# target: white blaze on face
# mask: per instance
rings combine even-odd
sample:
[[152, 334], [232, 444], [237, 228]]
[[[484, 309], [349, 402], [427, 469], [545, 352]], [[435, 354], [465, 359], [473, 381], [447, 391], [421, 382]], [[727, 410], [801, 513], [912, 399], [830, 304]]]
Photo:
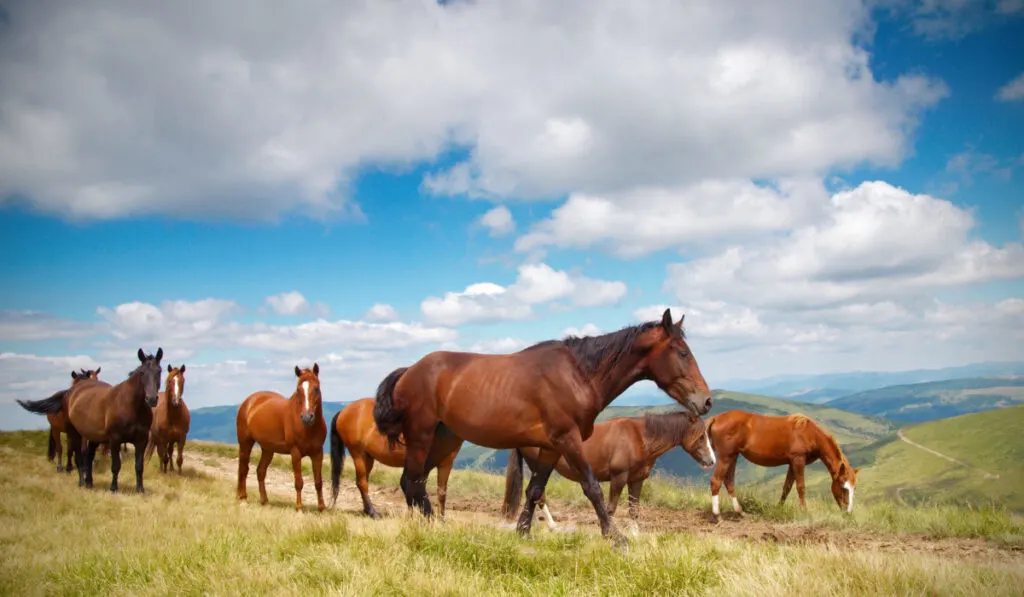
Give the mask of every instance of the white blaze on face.
[[175, 400], [180, 400], [181, 396], [181, 380], [180, 376], [176, 376], [174, 380], [173, 393]]
[[849, 481], [844, 482], [844, 488], [848, 491], [848, 496], [847, 513], [851, 513], [853, 508], [854, 496], [854, 488]]
[[302, 384], [304, 394], [304, 398], [305, 410], [310, 410], [310, 399], [309, 388], [310, 382], [304, 381]]
[[716, 455], [711, 446], [709, 436], [706, 434], [704, 435], [707, 449], [711, 457], [712, 466], [716, 464], [717, 460]]
[[714, 515], [720, 515], [719, 499], [719, 495], [712, 495], [712, 510]]

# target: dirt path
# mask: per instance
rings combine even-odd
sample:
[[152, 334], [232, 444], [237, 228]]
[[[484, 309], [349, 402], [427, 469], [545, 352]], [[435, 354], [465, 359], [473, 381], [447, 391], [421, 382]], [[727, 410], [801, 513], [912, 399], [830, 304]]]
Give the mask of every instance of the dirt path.
[[[715, 524], [708, 511], [666, 509], [641, 505], [640, 522], [636, 524], [623, 512], [617, 519], [618, 526], [628, 534], [672, 531], [769, 543], [828, 546], [835, 549], [872, 551], [925, 553], [948, 558], [981, 558], [1024, 565], [1024, 550], [996, 545], [980, 539], [934, 539], [912, 535], [889, 535], [858, 530], [848, 531], [822, 528], [800, 523], [779, 523], [761, 520], [754, 515], [739, 516], [732, 513], [724, 513], [722, 522]], [[491, 500], [475, 497], [463, 497], [449, 492], [446, 521], [508, 527], [500, 515], [501, 499]], [[596, 522], [592, 508], [551, 503], [552, 514], [559, 528], [553, 532], [596, 531]], [[207, 453], [194, 453], [188, 464], [200, 472], [226, 480], [232, 492], [237, 479], [237, 461]], [[290, 472], [271, 465], [267, 477], [267, 489], [272, 505], [292, 507], [294, 496], [293, 478]], [[408, 510], [399, 487], [371, 486], [371, 498], [381, 516], [404, 516]], [[352, 480], [343, 478], [335, 510], [354, 515], [362, 516], [362, 501]], [[306, 479], [303, 497], [306, 508], [316, 509], [315, 494], [310, 479]], [[258, 504], [257, 482], [253, 465], [248, 482], [250, 505]], [[533, 533], [550, 532], [544, 522], [537, 520], [533, 526]], [[330, 483], [325, 474], [325, 498], [330, 506]], [[427, 488], [436, 507], [433, 484]]]
[[951, 457], [917, 443], [904, 436], [903, 429], [900, 429], [897, 434], [899, 439], [910, 445], [944, 459], [955, 464], [974, 470], [984, 475], [985, 478], [992, 479], [998, 479], [999, 475], [988, 472]]

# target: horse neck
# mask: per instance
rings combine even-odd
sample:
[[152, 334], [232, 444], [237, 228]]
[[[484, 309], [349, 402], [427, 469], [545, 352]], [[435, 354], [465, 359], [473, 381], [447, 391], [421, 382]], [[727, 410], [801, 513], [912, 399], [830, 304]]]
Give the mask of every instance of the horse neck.
[[145, 391], [141, 379], [141, 372], [136, 370], [120, 383], [114, 386], [114, 394], [118, 400], [126, 401], [134, 405], [138, 403], [142, 403], [145, 399]]
[[821, 429], [816, 427], [817, 440], [819, 456], [833, 480], [838, 476], [840, 465], [846, 460], [840, 449], [833, 439]]
[[601, 410], [605, 408], [616, 398], [635, 383], [645, 377], [645, 369], [640, 366], [643, 357], [631, 354], [613, 365], [607, 367], [603, 367], [592, 376], [591, 381], [599, 397]]
[[683, 436], [687, 427], [676, 420], [686, 416], [680, 413], [670, 413], [659, 415], [651, 415], [671, 421], [672, 425], [652, 427], [648, 426], [645, 418], [640, 419], [642, 427], [647, 460], [656, 459], [677, 446], [682, 446]]

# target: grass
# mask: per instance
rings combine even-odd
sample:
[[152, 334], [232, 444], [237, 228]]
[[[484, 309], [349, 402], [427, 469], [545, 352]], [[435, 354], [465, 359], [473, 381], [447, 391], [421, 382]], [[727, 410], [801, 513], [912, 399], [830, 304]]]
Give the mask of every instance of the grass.
[[[776, 544], [688, 532], [642, 533], [622, 552], [600, 538], [591, 526], [574, 533], [541, 533], [539, 524], [529, 539], [481, 522], [428, 522], [416, 515], [395, 516], [376, 521], [338, 511], [295, 513], [289, 496], [273, 496], [269, 508], [235, 503], [233, 482], [199, 473], [188, 464], [238, 457], [234, 447], [196, 443], [186, 454], [185, 476], [146, 474], [147, 496], [128, 491], [116, 496], [102, 489], [110, 476], [97, 474], [97, 490], [84, 490], [45, 461], [45, 435], [39, 432], [0, 433], [0, 594], [211, 595], [255, 594], [408, 595], [690, 595], [727, 594], [731, 595], [1018, 594], [1024, 575], [1019, 561], [997, 558], [950, 561], [927, 553], [840, 549], [825, 545]], [[742, 496], [752, 521], [777, 520], [816, 529], [829, 528], [860, 532], [930, 533], [948, 537], [976, 536], [1021, 545], [1024, 529], [1003, 512], [896, 508], [886, 504], [869, 504], [849, 519], [818, 498], [807, 513], [773, 505], [771, 500], [751, 494]], [[707, 509], [706, 490], [661, 477], [645, 485], [645, 505], [680, 510]], [[448, 494], [500, 500], [503, 479], [479, 472], [455, 471]], [[548, 486], [552, 507], [582, 504], [579, 487], [560, 479]], [[373, 482], [397, 482], [398, 470], [383, 469], [373, 474]], [[121, 485], [133, 487], [134, 473], [129, 470]]]

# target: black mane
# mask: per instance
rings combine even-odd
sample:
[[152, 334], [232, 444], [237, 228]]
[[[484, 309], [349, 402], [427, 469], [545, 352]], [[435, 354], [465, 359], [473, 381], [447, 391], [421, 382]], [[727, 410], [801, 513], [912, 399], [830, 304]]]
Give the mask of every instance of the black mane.
[[661, 322], [647, 322], [640, 324], [626, 327], [617, 331], [595, 336], [578, 337], [574, 336], [568, 336], [561, 340], [547, 340], [528, 347], [524, 351], [560, 344], [564, 345], [571, 353], [581, 370], [588, 376], [594, 375], [604, 367], [612, 367], [629, 354], [638, 336], [659, 326]]

